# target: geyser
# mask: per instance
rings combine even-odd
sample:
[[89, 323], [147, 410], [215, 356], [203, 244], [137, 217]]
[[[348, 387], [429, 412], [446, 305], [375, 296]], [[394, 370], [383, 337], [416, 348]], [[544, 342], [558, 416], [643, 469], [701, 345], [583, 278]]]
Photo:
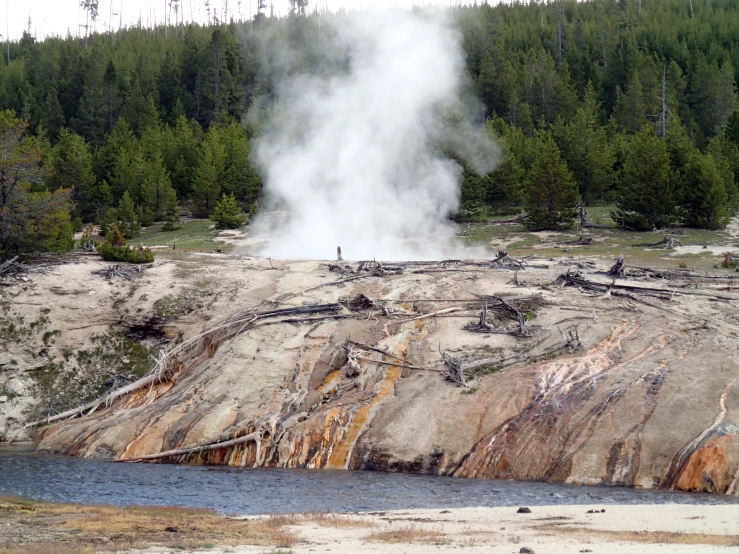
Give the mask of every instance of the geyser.
[[[268, 237], [260, 253], [271, 257], [328, 259], [340, 244], [347, 259], [433, 259], [460, 253], [448, 215], [459, 207], [461, 168], [449, 155], [469, 160], [472, 166], [487, 172], [497, 160], [497, 148], [468, 121], [469, 106], [464, 101], [464, 57], [458, 33], [441, 19], [424, 13], [395, 11], [354, 13], [337, 17], [319, 56], [327, 61], [308, 72], [281, 78], [275, 86], [277, 100], [254, 152], [265, 182], [266, 211], [255, 223], [255, 232]], [[274, 217], [275, 210], [280, 210], [282, 217]]]

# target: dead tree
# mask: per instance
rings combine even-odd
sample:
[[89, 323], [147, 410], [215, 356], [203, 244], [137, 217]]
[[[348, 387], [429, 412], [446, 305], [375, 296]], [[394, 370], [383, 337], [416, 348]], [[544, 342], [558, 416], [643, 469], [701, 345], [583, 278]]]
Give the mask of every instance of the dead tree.
[[634, 246], [651, 247], [659, 247], [664, 246], [669, 249], [673, 249], [678, 246], [683, 246], [682, 242], [679, 239], [665, 235], [664, 239], [655, 243], [643, 243]]
[[618, 277], [623, 278], [625, 273], [624, 256], [622, 252], [617, 259], [615, 264], [609, 269], [608, 274], [614, 277]]
[[465, 380], [463, 368], [460, 359], [446, 355], [440, 350], [441, 355], [445, 365], [445, 369], [441, 373], [443, 378], [458, 385], [467, 388], [468, 386]]

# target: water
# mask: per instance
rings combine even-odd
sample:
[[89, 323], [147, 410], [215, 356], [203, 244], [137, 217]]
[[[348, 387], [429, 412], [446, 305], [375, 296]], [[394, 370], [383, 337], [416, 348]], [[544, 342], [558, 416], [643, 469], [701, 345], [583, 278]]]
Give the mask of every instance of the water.
[[254, 514], [320, 511], [343, 512], [427, 508], [519, 506], [570, 504], [661, 504], [665, 503], [708, 504], [739, 503], [739, 498], [719, 496], [605, 487], [582, 487], [552, 484], [488, 480], [472, 480], [389, 473], [287, 469], [256, 469], [143, 464], [127, 464], [62, 457], [44, 456], [15, 451], [0, 450], [0, 493], [47, 501], [125, 505], [181, 506], [212, 509], [228, 514]]

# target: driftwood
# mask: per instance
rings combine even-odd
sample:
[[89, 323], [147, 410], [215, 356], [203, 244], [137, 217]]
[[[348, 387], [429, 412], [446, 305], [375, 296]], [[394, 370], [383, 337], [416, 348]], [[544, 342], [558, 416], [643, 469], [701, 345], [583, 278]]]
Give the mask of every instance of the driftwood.
[[546, 358], [566, 350], [569, 354], [582, 347], [577, 327], [568, 329], [566, 333], [560, 330], [563, 340], [543, 352], [533, 356], [530, 352], [504, 357], [485, 358], [464, 363], [461, 367], [462, 374], [474, 377], [481, 368], [495, 367], [501, 369], [522, 363], [527, 363], [534, 359]]
[[526, 263], [525, 261], [516, 259], [511, 257], [507, 251], [499, 250], [496, 257], [489, 265], [489, 267], [496, 268], [506, 268], [525, 269]]
[[442, 372], [442, 377], [446, 380], [467, 388], [468, 386], [466, 382], [463, 368], [460, 360], [459, 359], [445, 354], [440, 350], [445, 366], [445, 368]]
[[624, 277], [624, 256], [622, 252], [617, 259], [615, 264], [610, 268], [607, 274], [616, 277]]
[[[26, 280], [26, 278], [20, 275], [28, 272], [28, 266], [17, 261], [19, 256], [16, 256], [0, 264], [0, 279], [13, 276], [21, 280]], [[12, 283], [4, 283], [0, 282], [0, 286], [12, 286]]]
[[224, 321], [181, 343], [175, 345], [169, 350], [160, 352], [153, 368], [145, 377], [81, 406], [62, 413], [26, 424], [22, 430], [82, 415], [86, 412], [92, 413], [103, 405], [109, 406], [116, 400], [136, 390], [169, 380], [177, 368], [188, 369], [183, 366], [188, 358], [196, 357], [199, 352], [213, 351], [223, 342], [254, 326], [307, 321], [315, 321], [314, 317], [296, 318], [288, 316], [319, 314], [328, 314], [317, 319], [343, 317], [336, 312], [341, 311], [341, 305], [337, 303], [258, 311], [251, 309], [237, 312]]
[[268, 431], [264, 426], [260, 426], [257, 430], [251, 433], [231, 440], [186, 448], [176, 449], [148, 455], [141, 456], [133, 458], [114, 460], [120, 462], [143, 462], [170, 457], [188, 455], [237, 445], [252, 441], [256, 443], [256, 453], [257, 465], [261, 465], [261, 443]]
[[725, 252], [724, 255], [724, 259], [721, 264], [724, 268], [736, 267], [739, 263], [739, 255], [735, 252]]
[[134, 280], [139, 276], [147, 269], [151, 267], [151, 265], [123, 265], [117, 264], [115, 265], [111, 265], [106, 269], [94, 271], [91, 273], [94, 275], [101, 276], [108, 280], [111, 280], [117, 277], [126, 280]]
[[559, 243], [563, 245], [584, 246], [593, 245], [593, 237], [585, 237], [581, 235], [578, 239], [564, 242]]
[[362, 293], [350, 299], [340, 298], [339, 303], [346, 306], [350, 310], [354, 312], [362, 311], [377, 308], [377, 306], [374, 301]]
[[682, 242], [678, 239], [665, 235], [664, 239], [658, 242], [654, 243], [647, 243], [637, 244], [633, 246], [650, 247], [657, 247], [664, 246], [669, 249], [673, 249], [677, 246], [683, 246]]

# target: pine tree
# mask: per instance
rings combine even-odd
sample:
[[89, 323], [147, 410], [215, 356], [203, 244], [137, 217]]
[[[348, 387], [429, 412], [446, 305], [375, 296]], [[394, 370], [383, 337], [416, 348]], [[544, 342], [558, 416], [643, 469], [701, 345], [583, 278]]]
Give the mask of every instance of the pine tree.
[[687, 167], [686, 175], [687, 179], [684, 199], [682, 206], [686, 213], [686, 223], [692, 226], [710, 229], [723, 229], [728, 224], [729, 218], [727, 207], [728, 196], [724, 186], [724, 180], [711, 155], [695, 153]]
[[0, 112], [0, 255], [21, 251], [44, 250], [60, 251], [71, 248], [73, 229], [69, 213], [72, 208], [69, 191], [61, 188], [52, 193], [48, 191], [32, 192], [42, 181], [43, 175], [41, 164], [43, 153], [36, 138], [27, 135], [27, 122], [18, 119], [12, 110]]
[[614, 112], [614, 116], [620, 130], [630, 133], [636, 133], [641, 129], [646, 120], [646, 115], [639, 71], [635, 70], [631, 72], [626, 91], [620, 94]]
[[53, 87], [46, 96], [44, 104], [45, 106], [45, 111], [42, 123], [50, 138], [56, 139], [61, 128], [65, 126], [65, 119], [63, 110], [59, 102], [57, 90]]
[[217, 229], [233, 229], [243, 226], [247, 218], [243, 213], [241, 207], [233, 194], [227, 195], [223, 193], [222, 198], [216, 204], [210, 219], [214, 221]]
[[[129, 125], [125, 118], [120, 117], [117, 121], [111, 133], [106, 136], [102, 146], [98, 148], [94, 156], [94, 162], [95, 172], [99, 181], [106, 180], [110, 183], [115, 183], [114, 174], [114, 168], [120, 156], [125, 154], [129, 155], [136, 148], [137, 142]], [[125, 187], [114, 187], [112, 191], [115, 200], [119, 200], [123, 194]]]
[[138, 235], [141, 226], [139, 216], [134, 201], [127, 190], [123, 195], [115, 214], [118, 227], [125, 237], [125, 238], [130, 239]]
[[527, 214], [526, 227], [531, 230], [541, 230], [545, 229], [556, 230], [566, 229], [571, 227], [577, 214], [576, 207], [579, 201], [577, 188], [572, 175], [562, 157], [557, 146], [549, 132], [539, 132], [537, 139], [537, 157], [531, 169], [527, 186], [526, 208]]
[[604, 199], [605, 194], [610, 188], [613, 178], [614, 155], [605, 131], [598, 121], [598, 112], [599, 108], [594, 89], [590, 83], [586, 89], [583, 104], [576, 113], [574, 118], [564, 128], [561, 137], [556, 137], [562, 154], [578, 185], [580, 194], [586, 204], [591, 204]]
[[617, 211], [613, 218], [624, 228], [645, 231], [663, 227], [670, 224], [675, 218], [676, 201], [673, 189], [674, 182], [671, 175], [670, 158], [666, 142], [658, 137], [653, 127], [647, 124], [631, 141], [627, 150], [622, 170], [621, 185], [618, 192]]
[[739, 146], [739, 110], [734, 110], [731, 115], [728, 119], [726, 126], [726, 138], [734, 144], [734, 145]]
[[216, 128], [211, 127], [201, 148], [200, 160], [194, 172], [193, 183], [194, 214], [199, 217], [207, 217], [212, 213], [216, 203], [221, 195], [221, 178], [223, 170], [224, 154]]
[[95, 176], [93, 172], [92, 156], [88, 145], [81, 136], [80, 136], [63, 127], [59, 134], [59, 140], [49, 153], [46, 166], [52, 171], [47, 180], [47, 187], [52, 191], [62, 188], [72, 190], [72, 196], [79, 214], [83, 221], [92, 221], [102, 204], [111, 200], [98, 194]]

